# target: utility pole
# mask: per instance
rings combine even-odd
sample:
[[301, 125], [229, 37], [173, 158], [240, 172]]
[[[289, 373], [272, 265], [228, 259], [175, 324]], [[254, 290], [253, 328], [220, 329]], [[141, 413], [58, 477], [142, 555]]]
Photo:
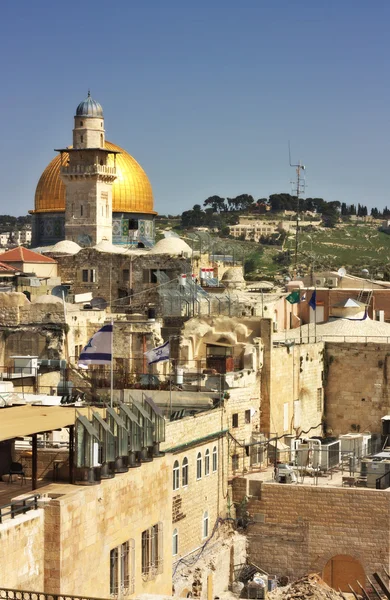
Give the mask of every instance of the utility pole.
[[290, 142], [289, 144], [289, 161], [290, 167], [296, 168], [296, 181], [292, 183], [293, 187], [293, 191], [297, 198], [296, 223], [295, 245], [295, 249], [294, 262], [295, 272], [297, 272], [298, 258], [299, 234], [299, 225], [300, 203], [300, 196], [303, 195], [305, 188], [305, 182], [304, 177], [302, 171], [305, 171], [305, 166], [301, 164], [301, 161], [298, 161], [298, 164], [292, 164], [291, 159]]

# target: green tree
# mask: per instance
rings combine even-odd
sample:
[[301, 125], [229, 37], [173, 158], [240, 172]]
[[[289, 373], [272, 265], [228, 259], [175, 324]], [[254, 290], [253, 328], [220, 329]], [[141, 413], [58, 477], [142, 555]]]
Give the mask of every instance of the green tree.
[[216, 195], [215, 195], [208, 198], [203, 202], [204, 206], [211, 207], [213, 210], [213, 212], [221, 212], [225, 210], [226, 210], [225, 199], [220, 197]]

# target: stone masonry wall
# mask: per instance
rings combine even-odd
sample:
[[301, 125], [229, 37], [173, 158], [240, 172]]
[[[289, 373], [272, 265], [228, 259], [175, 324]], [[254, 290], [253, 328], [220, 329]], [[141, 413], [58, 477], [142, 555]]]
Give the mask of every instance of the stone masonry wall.
[[[172, 536], [171, 523], [172, 491], [171, 476], [172, 462], [170, 456], [165, 456], [125, 473], [116, 475], [114, 479], [104, 480], [99, 485], [88, 487], [71, 487], [69, 493], [52, 500], [47, 508], [47, 520], [45, 530], [45, 555], [48, 559], [45, 581], [45, 591], [51, 593], [108, 598], [110, 594], [110, 551], [127, 541], [134, 540], [134, 562], [130, 568], [134, 575], [135, 594], [171, 594], [172, 578]], [[161, 521], [163, 525], [163, 571], [147, 582], [143, 579], [141, 566], [142, 548], [142, 532]]]
[[249, 559], [269, 573], [296, 579], [311, 571], [321, 573], [329, 559], [338, 554], [349, 555], [360, 561], [368, 577], [375, 571], [381, 572], [384, 566], [388, 568], [390, 556], [389, 533], [389, 521], [390, 495], [385, 491], [362, 489], [337, 488], [327, 489], [321, 487], [262, 484], [261, 499], [251, 498], [248, 504], [248, 510], [254, 522], [248, 528]]
[[[131, 289], [137, 295], [132, 301], [132, 305], [136, 306], [141, 309], [151, 303], [158, 302], [158, 296], [155, 283], [149, 283], [145, 281], [144, 270], [165, 270], [169, 272], [169, 278], [173, 279], [183, 273], [190, 272], [190, 265], [188, 259], [166, 255], [158, 255], [146, 252], [141, 255], [128, 255], [103, 253], [92, 248], [85, 248], [74, 255], [57, 257], [59, 273], [63, 282], [71, 283], [73, 293], [82, 293], [91, 291], [94, 297], [104, 297], [107, 301], [115, 300], [122, 295], [128, 295]], [[95, 269], [96, 282], [82, 282], [82, 269]]]
[[5, 588], [40, 591], [44, 590], [45, 551], [44, 544], [44, 514], [42, 509], [30, 511], [24, 515], [18, 515], [13, 519], [7, 518], [0, 526], [0, 585]]
[[[261, 428], [263, 432], [280, 435], [291, 433], [298, 429], [305, 431], [311, 430], [310, 435], [321, 434], [321, 422], [323, 410], [323, 343], [309, 344], [302, 343], [290, 347], [282, 346], [271, 347], [270, 351], [264, 353], [264, 364], [263, 371]], [[295, 402], [299, 400], [299, 404]]]
[[381, 417], [390, 413], [390, 344], [384, 344], [330, 343], [325, 343], [326, 377], [325, 400], [325, 413], [327, 428], [332, 430], [334, 435], [339, 435], [354, 430], [377, 432], [381, 432]]
[[[173, 557], [174, 565], [183, 557], [201, 547], [210, 535], [218, 517], [226, 517], [227, 509], [228, 465], [228, 450], [226, 434], [221, 433], [225, 428], [226, 422], [223, 408], [219, 408], [174, 421], [168, 422], [166, 428], [166, 441], [162, 446], [163, 450], [173, 449], [172, 464], [178, 463], [179, 469], [179, 488], [173, 491], [172, 518], [172, 529], [178, 532], [178, 554]], [[186, 458], [188, 462], [188, 485], [183, 478], [183, 462]], [[204, 518], [206, 511], [208, 516], [208, 535], [204, 537]], [[197, 458], [200, 453], [201, 459], [201, 477], [197, 478]], [[213, 465], [213, 449], [217, 450], [217, 464]], [[206, 454], [208, 450], [209, 473], [206, 475]], [[170, 479], [172, 487], [173, 478], [171, 475]]]

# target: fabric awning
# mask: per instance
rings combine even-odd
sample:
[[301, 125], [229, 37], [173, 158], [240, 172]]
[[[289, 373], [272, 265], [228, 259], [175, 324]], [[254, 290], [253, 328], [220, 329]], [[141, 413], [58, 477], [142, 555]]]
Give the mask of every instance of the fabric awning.
[[49, 406], [27, 406], [9, 407], [0, 409], [0, 441], [8, 440], [20, 437], [27, 437], [39, 433], [48, 432], [67, 427], [75, 424], [76, 416], [76, 411], [81, 412], [80, 410], [73, 407]]

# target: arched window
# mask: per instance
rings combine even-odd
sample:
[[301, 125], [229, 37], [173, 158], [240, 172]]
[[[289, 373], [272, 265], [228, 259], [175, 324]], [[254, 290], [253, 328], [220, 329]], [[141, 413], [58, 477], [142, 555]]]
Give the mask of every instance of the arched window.
[[205, 511], [203, 515], [203, 538], [204, 538], [208, 537], [209, 533], [209, 520], [208, 511]]
[[83, 121], [80, 121], [79, 126], [83, 126]]
[[80, 208], [80, 217], [84, 216], [83, 215], [83, 206], [81, 203]]
[[101, 144], [100, 142], [100, 145], [102, 149], [103, 147], [103, 134], [101, 134], [100, 139]]
[[80, 142], [83, 143], [83, 135], [81, 135], [80, 138]]
[[179, 468], [179, 461], [176, 460], [174, 463], [173, 468], [173, 489], [174, 491], [178, 489], [179, 489], [180, 482], [179, 481], [180, 477]]
[[202, 456], [200, 452], [197, 455], [197, 480], [201, 479], [202, 477]]
[[205, 453], [205, 457], [204, 472], [205, 476], [208, 476], [210, 472], [210, 452], [208, 448]]
[[177, 555], [179, 550], [178, 547], [178, 533], [177, 529], [174, 529], [172, 539], [172, 552], [173, 556], [175, 556]]
[[186, 456], [183, 460], [182, 465], [182, 486], [184, 487], [188, 486], [188, 460]]
[[215, 445], [213, 449], [212, 462], [212, 466], [213, 472], [215, 472], [217, 471], [218, 463], [218, 459], [217, 448]]

